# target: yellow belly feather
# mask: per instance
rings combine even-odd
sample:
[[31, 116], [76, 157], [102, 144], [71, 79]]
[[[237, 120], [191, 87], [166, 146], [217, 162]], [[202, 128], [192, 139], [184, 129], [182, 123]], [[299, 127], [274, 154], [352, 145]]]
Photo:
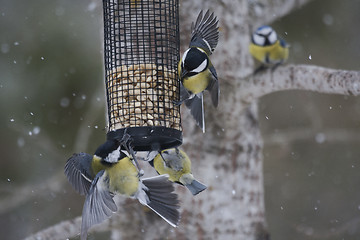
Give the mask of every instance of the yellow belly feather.
[[111, 165], [102, 164], [101, 159], [94, 157], [92, 164], [92, 168], [95, 175], [100, 171], [104, 169], [109, 179], [109, 187], [111, 192], [122, 194], [129, 196], [133, 196], [137, 192], [139, 183], [138, 172], [134, 165], [128, 157], [124, 158], [116, 163]]
[[[186, 157], [180, 160], [181, 168], [180, 170], [178, 166], [177, 167], [171, 166], [172, 164], [171, 162], [165, 163], [165, 162], [160, 155], [157, 155], [154, 160], [154, 167], [159, 174], [168, 174], [169, 176], [169, 180], [173, 182], [180, 182], [180, 179], [183, 174], [190, 173], [191, 171], [191, 163], [188, 157], [185, 155]], [[178, 165], [179, 163], [180, 162], [175, 163]], [[169, 166], [166, 165], [168, 164]]]
[[186, 89], [190, 91], [194, 94], [197, 94], [203, 92], [207, 87], [208, 86], [211, 75], [211, 74], [208, 69], [207, 71], [201, 72], [191, 77], [183, 79], [183, 84]]
[[[181, 78], [184, 87], [189, 91], [191, 91], [191, 93], [196, 94], [203, 92], [207, 87], [211, 78], [211, 73], [208, 69], [203, 72], [201, 72], [193, 76], [182, 79]], [[181, 59], [178, 64], [178, 70], [179, 78], [181, 75]]]
[[126, 157], [121, 160], [113, 166], [111, 168], [107, 169], [108, 174], [111, 176], [110, 179], [109, 186], [110, 184], [110, 191], [115, 192], [129, 196], [132, 196], [137, 192], [139, 183], [138, 172], [136, 168], [129, 158]]
[[250, 52], [254, 58], [263, 63], [265, 63], [267, 57], [271, 64], [281, 63], [281, 62], [285, 61], [288, 57], [289, 51], [287, 47], [285, 47], [285, 48], [281, 46], [279, 41], [276, 42], [276, 43], [270, 46], [264, 46], [266, 47], [256, 45], [252, 43], [250, 44], [249, 49]]

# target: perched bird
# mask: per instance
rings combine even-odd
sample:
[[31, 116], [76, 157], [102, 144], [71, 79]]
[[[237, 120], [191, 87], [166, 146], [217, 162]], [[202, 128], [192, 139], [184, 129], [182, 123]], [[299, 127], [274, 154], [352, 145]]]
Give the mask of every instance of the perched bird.
[[193, 176], [191, 172], [191, 162], [189, 158], [185, 152], [177, 148], [170, 148], [172, 149], [167, 149], [160, 152], [151, 160], [149, 162], [155, 169], [159, 174], [169, 174], [169, 180], [183, 185], [188, 188], [193, 195], [196, 195], [207, 188], [205, 185], [196, 180]]
[[174, 188], [172, 182], [168, 180], [168, 175], [162, 175], [150, 178], [140, 179], [140, 175], [137, 169], [129, 157], [119, 148], [114, 151], [115, 146], [108, 142], [99, 147], [99, 148], [93, 156], [86, 153], [78, 153], [69, 158], [65, 166], [65, 175], [75, 190], [81, 194], [86, 195], [86, 199], [83, 208], [82, 216], [81, 239], [86, 239], [88, 229], [92, 226], [99, 223], [108, 218], [118, 209], [113, 199], [115, 194], [120, 194], [137, 199], [142, 204], [150, 208], [172, 226], [176, 227], [180, 218], [179, 209], [179, 201], [177, 195], [173, 192]]
[[276, 32], [269, 26], [260, 26], [252, 35], [251, 43], [249, 46], [249, 50], [252, 56], [263, 64], [254, 72], [257, 72], [269, 66], [274, 66], [274, 68], [286, 61], [288, 57], [289, 53], [289, 47], [285, 41], [277, 36]]
[[216, 71], [209, 58], [217, 45], [219, 37], [218, 24], [217, 18], [208, 10], [203, 17], [202, 10], [199, 14], [195, 23], [192, 23], [191, 30], [191, 38], [189, 48], [184, 53], [178, 65], [178, 73], [181, 84], [180, 85], [180, 98], [179, 105], [185, 102], [185, 104], [201, 129], [205, 132], [204, 110], [203, 103], [203, 93], [206, 89], [210, 92], [213, 105], [217, 108], [219, 99], [219, 84]]

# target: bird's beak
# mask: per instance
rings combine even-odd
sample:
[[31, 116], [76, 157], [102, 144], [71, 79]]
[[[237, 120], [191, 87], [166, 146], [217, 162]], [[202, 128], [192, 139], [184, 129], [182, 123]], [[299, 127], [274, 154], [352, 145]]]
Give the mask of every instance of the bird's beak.
[[188, 71], [187, 70], [183, 68], [182, 71], [181, 75], [181, 79], [182, 79], [187, 75]]

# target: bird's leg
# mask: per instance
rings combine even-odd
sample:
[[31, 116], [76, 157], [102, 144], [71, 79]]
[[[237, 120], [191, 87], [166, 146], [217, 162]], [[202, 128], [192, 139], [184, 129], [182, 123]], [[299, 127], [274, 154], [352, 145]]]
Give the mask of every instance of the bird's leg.
[[178, 100], [180, 101], [173, 100], [173, 104], [177, 106], [179, 106], [186, 100]]
[[153, 160], [159, 152], [160, 151], [151, 150], [153, 151], [148, 151], [147, 156], [145, 157], [141, 157], [137, 156], [137, 159], [140, 160], [147, 162], [149, 162]]
[[180, 106], [183, 102], [192, 97], [193, 94], [187, 90], [185, 88], [181, 82], [180, 83], [180, 98], [177, 102], [177, 100], [173, 100], [173, 103], [178, 106]]
[[139, 177], [143, 176], [144, 174], [144, 170], [142, 170], [137, 159], [135, 155], [135, 153], [131, 146], [129, 144], [127, 151], [129, 152], [133, 159], [138, 170], [138, 173]]
[[122, 144], [125, 149], [131, 156], [138, 170], [138, 173], [139, 177], [140, 177], [144, 175], [144, 171], [141, 168], [139, 164], [135, 155], [135, 152], [131, 146], [131, 140], [132, 142], [131, 138], [128, 138], [127, 142], [126, 142]]
[[277, 63], [271, 68], [271, 70], [272, 72], [276, 70], [278, 66], [279, 66], [283, 63], [281, 62]]
[[135, 152], [131, 146], [132, 138], [131, 140], [131, 135], [127, 133], [127, 129], [125, 129], [124, 133], [121, 139], [117, 139], [120, 145], [124, 147], [126, 151], [130, 154], [133, 160], [134, 161], [139, 173], [138, 173], [140, 178], [143, 174], [144, 176], [144, 172], [141, 168], [139, 164], [135, 155]]
[[119, 140], [119, 143], [122, 145], [127, 144], [130, 140], [131, 142], [131, 135], [127, 133], [127, 129], [128, 131], [127, 127], [124, 131], [124, 133], [121, 140]]

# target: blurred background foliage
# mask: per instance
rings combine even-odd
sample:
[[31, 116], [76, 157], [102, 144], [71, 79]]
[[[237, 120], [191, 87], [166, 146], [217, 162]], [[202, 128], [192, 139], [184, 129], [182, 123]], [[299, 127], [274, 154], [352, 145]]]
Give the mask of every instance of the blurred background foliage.
[[[0, 199], [4, 204], [0, 207], [0, 231], [5, 239], [20, 239], [30, 234], [63, 220], [71, 219], [81, 214], [83, 199], [72, 190], [62, 173], [65, 161], [73, 152], [80, 151], [92, 152], [105, 138], [105, 98], [103, 86], [102, 17], [100, 1], [38, 0], [19, 1], [2, 0], [0, 6], [0, 152]], [[264, 154], [265, 191], [267, 218], [272, 238], [277, 240], [316, 239], [357, 239], [360, 234], [360, 193], [357, 188], [360, 182], [359, 172], [360, 164], [359, 156], [360, 98], [320, 94], [302, 91], [285, 91], [271, 94], [260, 99], [259, 116], [265, 143]], [[316, 0], [301, 9], [279, 20], [272, 25], [291, 46], [289, 63], [312, 64], [338, 69], [359, 70], [360, 36], [357, 26], [360, 21], [360, 0], [327, 1]], [[58, 184], [53, 187], [53, 191], [43, 191], [45, 185], [55, 179]], [[2, 201], [15, 194], [13, 201]]]
[[[264, 139], [264, 173], [266, 213], [272, 239], [292, 240], [311, 239], [360, 239], [360, 193], [357, 188], [360, 183], [359, 169], [360, 165], [360, 101], [358, 97], [320, 94], [306, 91], [284, 91], [265, 96], [260, 100], [259, 115], [261, 128]], [[281, 36], [285, 38], [291, 46], [289, 62], [299, 64], [312, 64], [337, 69], [360, 70], [358, 58], [360, 54], [360, 34], [354, 27], [360, 20], [360, 16], [357, 12], [360, 7], [360, 1], [313, 1], [301, 9], [277, 21], [273, 26]]]

